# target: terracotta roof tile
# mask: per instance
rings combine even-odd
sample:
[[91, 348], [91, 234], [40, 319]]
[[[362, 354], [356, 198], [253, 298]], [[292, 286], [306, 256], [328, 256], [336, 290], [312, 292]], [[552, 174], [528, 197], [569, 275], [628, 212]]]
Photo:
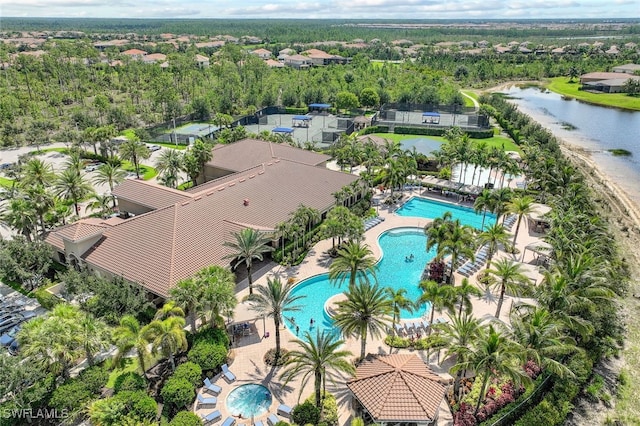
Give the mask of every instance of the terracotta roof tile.
[[175, 203], [179, 203], [190, 200], [193, 197], [188, 193], [167, 187], [158, 185], [135, 179], [127, 179], [113, 190], [112, 194], [119, 199], [125, 199], [153, 209], [157, 209], [168, 206]]
[[299, 149], [285, 144], [279, 144], [253, 139], [245, 139], [231, 144], [215, 146], [213, 150], [213, 157], [208, 166], [219, 168], [235, 172], [245, 170], [263, 163], [267, 163], [275, 158], [279, 158], [315, 166], [328, 161], [331, 157], [327, 155], [316, 153], [312, 151]]
[[97, 225], [80, 221], [79, 221], [61, 229], [55, 232], [62, 238], [72, 241], [76, 241], [102, 233], [106, 228], [106, 226]]
[[440, 404], [444, 396], [445, 388], [440, 382], [440, 377], [433, 372], [423, 361], [413, 354], [397, 354], [380, 356], [368, 356], [357, 368], [355, 377], [347, 382], [347, 386], [377, 422], [414, 422], [429, 421], [436, 418]]

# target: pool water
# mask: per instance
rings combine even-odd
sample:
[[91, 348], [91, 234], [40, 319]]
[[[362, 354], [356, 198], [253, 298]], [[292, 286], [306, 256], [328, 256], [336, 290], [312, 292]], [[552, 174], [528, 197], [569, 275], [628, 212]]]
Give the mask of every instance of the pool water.
[[[396, 290], [403, 288], [407, 290], [405, 297], [416, 302], [422, 293], [418, 286], [424, 267], [435, 255], [435, 249], [426, 252], [426, 237], [422, 228], [395, 228], [382, 233], [378, 240], [383, 256], [376, 266], [376, 279], [381, 287], [390, 287]], [[324, 306], [328, 299], [347, 290], [348, 286], [348, 279], [340, 285], [334, 284], [329, 280], [328, 274], [322, 274], [310, 278], [303, 281], [291, 291], [294, 296], [301, 295], [306, 297], [297, 303], [305, 307], [299, 311], [287, 314], [284, 323], [295, 336], [297, 324], [300, 336], [306, 331], [310, 331], [315, 334], [316, 329], [335, 331], [330, 317], [326, 314]], [[421, 317], [427, 313], [428, 304], [423, 304], [419, 309], [412, 312], [401, 310], [401, 318], [405, 319]], [[412, 261], [406, 261], [412, 253], [414, 257]], [[311, 327], [311, 319], [315, 321]], [[373, 283], [373, 277], [369, 278]]]
[[[459, 219], [462, 225], [468, 225], [481, 230], [483, 219], [483, 213], [476, 213], [473, 209], [453, 204], [417, 197], [413, 197], [395, 212], [400, 216], [409, 217], [431, 218], [432, 219], [441, 217], [445, 212], [450, 211], [453, 215], [453, 219]], [[488, 211], [484, 223], [484, 227], [495, 224], [496, 216]]]
[[237, 387], [231, 391], [227, 397], [226, 402], [227, 410], [234, 416], [241, 416], [246, 419], [266, 413], [270, 408], [272, 401], [272, 396], [270, 391], [264, 386], [257, 384], [246, 384]]

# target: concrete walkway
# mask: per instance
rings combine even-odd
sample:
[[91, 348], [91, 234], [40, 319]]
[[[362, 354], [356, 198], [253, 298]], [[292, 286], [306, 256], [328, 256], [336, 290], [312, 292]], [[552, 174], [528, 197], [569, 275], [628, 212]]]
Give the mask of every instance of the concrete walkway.
[[[221, 377], [215, 377], [215, 382], [222, 387], [217, 406], [206, 409], [194, 408], [196, 413], [202, 415], [219, 409], [223, 419], [232, 414], [226, 408], [225, 400], [231, 390], [240, 384], [251, 383], [260, 383], [267, 387], [274, 396], [269, 412], [275, 413], [279, 404], [284, 403], [292, 407], [313, 394], [313, 379], [303, 388], [299, 379], [285, 384], [280, 377], [283, 369], [266, 366], [263, 361], [266, 351], [274, 347], [274, 325], [271, 319], [264, 320], [251, 310], [248, 303], [240, 303], [236, 309], [234, 319], [237, 324], [247, 322], [250, 326], [251, 334], [237, 338], [233, 345], [230, 368], [237, 377], [235, 383], [228, 383]], [[332, 259], [326, 254], [333, 242], [329, 239], [318, 242], [311, 250], [301, 265], [286, 269], [279, 265], [265, 271], [263, 275], [254, 277], [254, 285], [265, 284], [268, 277], [279, 277], [284, 280], [291, 278], [300, 281], [315, 275], [327, 272]], [[385, 207], [379, 206], [379, 214], [386, 220], [365, 233], [365, 243], [369, 245], [377, 259], [381, 256], [378, 238], [384, 231], [399, 227], [415, 227], [422, 228], [432, 220], [422, 218], [402, 217], [393, 213], [397, 206]], [[327, 390], [336, 396], [338, 400], [340, 425], [348, 425], [354, 413], [352, 407], [350, 396], [345, 385], [348, 377], [338, 377], [332, 382], [328, 381]], [[394, 350], [393, 353], [415, 353], [425, 361], [441, 377], [451, 380], [448, 370], [451, 366], [451, 360], [438, 359], [438, 353], [433, 353], [427, 360], [426, 351]], [[486, 296], [473, 300], [473, 315], [480, 318], [492, 317], [495, 313], [497, 296], [482, 288]], [[518, 248], [522, 251], [525, 245], [539, 240], [539, 236], [529, 233], [523, 219], [518, 240]], [[387, 354], [390, 350], [381, 339], [368, 339], [367, 348], [370, 353]], [[453, 419], [447, 404], [443, 399], [440, 409], [438, 425], [453, 425]], [[290, 350], [298, 347], [295, 343], [296, 337], [283, 326], [281, 332], [282, 346]], [[503, 305], [500, 320], [507, 321], [513, 298], [507, 297]], [[347, 339], [345, 347], [354, 354], [354, 360], [359, 351], [359, 340]], [[240, 301], [249, 294], [246, 283], [242, 282], [237, 287], [243, 289], [236, 295]], [[416, 190], [412, 193], [407, 191], [404, 197], [404, 202], [411, 196], [421, 195]], [[500, 252], [493, 258], [508, 257], [517, 260], [512, 255]], [[533, 258], [533, 253], [528, 252], [524, 262], [530, 262]], [[373, 201], [379, 201], [387, 197], [378, 193]], [[267, 413], [254, 419], [266, 421]], [[460, 282], [463, 277], [456, 274], [456, 282]], [[264, 331], [269, 332], [270, 337], [264, 338]], [[476, 283], [473, 275], [469, 281]], [[243, 420], [238, 420], [238, 424], [242, 424]], [[250, 420], [243, 423], [251, 424]]]

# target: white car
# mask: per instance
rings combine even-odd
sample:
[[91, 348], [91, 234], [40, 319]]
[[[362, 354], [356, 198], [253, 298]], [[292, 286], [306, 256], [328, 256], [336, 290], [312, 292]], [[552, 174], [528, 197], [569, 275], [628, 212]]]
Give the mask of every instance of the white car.
[[91, 164], [87, 166], [86, 165], [85, 170], [87, 172], [92, 172], [98, 169], [99, 168], [101, 164]]
[[151, 152], [153, 152], [157, 151], [161, 149], [161, 146], [157, 145], [149, 145], [148, 147]]

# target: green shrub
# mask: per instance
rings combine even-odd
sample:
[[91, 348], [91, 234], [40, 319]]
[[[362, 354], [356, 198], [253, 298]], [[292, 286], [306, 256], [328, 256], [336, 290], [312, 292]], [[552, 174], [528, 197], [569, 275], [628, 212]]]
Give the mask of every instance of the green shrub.
[[396, 348], [407, 348], [409, 347], [411, 343], [409, 339], [398, 336], [387, 336], [384, 340], [385, 344], [386, 344], [391, 347]]
[[375, 133], [388, 133], [389, 131], [389, 126], [379, 125], [375, 125], [366, 128], [360, 131], [359, 132], [360, 135], [365, 135]]
[[194, 385], [184, 378], [176, 378], [172, 377], [166, 381], [161, 391], [161, 395], [165, 404], [169, 404], [178, 409], [185, 408], [193, 402], [196, 396], [195, 392]]
[[363, 419], [359, 417], [357, 417], [353, 419], [351, 423], [351, 426], [365, 426], [365, 423]]
[[145, 378], [139, 374], [135, 372], [127, 372], [120, 375], [115, 379], [114, 386], [114, 391], [116, 394], [122, 391], [135, 391], [146, 390], [147, 386], [147, 382]]
[[178, 366], [172, 376], [172, 379], [177, 379], [181, 378], [186, 380], [196, 386], [201, 383], [202, 375], [202, 368], [197, 364], [193, 362], [187, 362]]
[[46, 288], [40, 288], [33, 293], [40, 304], [44, 308], [48, 310], [52, 310], [56, 305], [62, 302], [62, 299], [52, 293], [48, 292]]
[[281, 421], [279, 421], [274, 425], [277, 426], [290, 426], [290, 423], [280, 420]]
[[200, 329], [193, 337], [193, 342], [194, 344], [201, 341], [205, 341], [211, 343], [224, 345], [225, 347], [229, 347], [230, 343], [229, 337], [227, 333], [223, 329], [219, 328], [207, 328]]
[[292, 414], [292, 419], [294, 423], [299, 425], [306, 424], [310, 424], [317, 425], [320, 419], [320, 411], [313, 403], [309, 401], [305, 401], [305, 402], [294, 407]]
[[93, 366], [86, 369], [79, 374], [78, 380], [82, 382], [85, 387], [93, 394], [99, 394], [104, 386], [108, 383], [109, 373], [103, 367], [97, 366]]
[[322, 401], [321, 421], [325, 423], [329, 426], [334, 426], [338, 424], [338, 409], [337, 402], [335, 396], [329, 393], [325, 392], [324, 394], [324, 398]]
[[308, 107], [286, 107], [285, 110], [285, 114], [303, 115], [308, 113]]
[[169, 426], [202, 426], [203, 422], [201, 418], [195, 414], [191, 412], [187, 411], [181, 411], [173, 418], [169, 424]]
[[199, 365], [203, 371], [210, 371], [218, 368], [227, 361], [227, 347], [220, 344], [211, 343], [202, 340], [195, 343], [188, 354], [188, 360]]
[[49, 405], [50, 407], [60, 411], [65, 410], [71, 412], [75, 412], [84, 406], [86, 402], [92, 397], [92, 393], [84, 386], [82, 382], [75, 379], [72, 379], [61, 385], [54, 390], [49, 401]]
[[155, 419], [158, 411], [158, 407], [155, 400], [143, 391], [123, 391], [113, 397], [114, 400], [124, 405], [124, 415], [140, 420], [149, 419]]

